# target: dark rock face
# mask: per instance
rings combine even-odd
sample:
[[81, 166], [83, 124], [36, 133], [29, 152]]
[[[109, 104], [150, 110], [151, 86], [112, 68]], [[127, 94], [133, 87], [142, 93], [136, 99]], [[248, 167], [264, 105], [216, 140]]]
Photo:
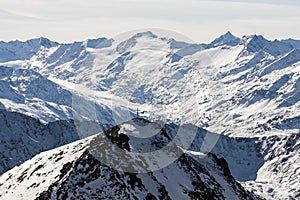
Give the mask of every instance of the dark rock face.
[[127, 149], [125, 150], [130, 151], [130, 147], [128, 141], [129, 141], [129, 137], [127, 135], [120, 133], [119, 134], [120, 128], [119, 126], [115, 126], [111, 128], [104, 132], [105, 135], [109, 138], [111, 142], [115, 144], [120, 148]]
[[38, 153], [64, 145], [79, 139], [75, 126], [72, 120], [60, 121], [51, 122], [47, 124], [43, 124], [38, 120], [27, 116], [22, 114], [0, 110], [0, 124], [1, 128], [0, 133], [0, 175], [9, 169], [10, 169], [33, 156]]
[[[88, 121], [76, 122], [77, 124], [72, 120], [61, 120], [50, 122], [46, 124], [41, 123], [39, 120], [19, 113], [0, 110], [0, 152], [1, 150], [0, 159], [0, 175], [6, 171], [27, 160], [39, 153], [45, 151], [79, 140], [78, 127], [95, 126], [92, 121]], [[108, 128], [98, 124], [96, 126], [101, 126], [101, 130], [105, 130]], [[88, 133], [92, 135], [96, 133]]]
[[[73, 162], [62, 163], [59, 179], [51, 185], [47, 190], [40, 193], [38, 198], [39, 200], [52, 198], [57, 199], [136, 199], [215, 199], [226, 199], [226, 190], [230, 190], [237, 199], [258, 199], [252, 194], [245, 190], [232, 176], [228, 167], [226, 160], [210, 153], [203, 159], [194, 158], [194, 156], [186, 153], [182, 154], [179, 159], [164, 168], [152, 172], [142, 173], [130, 173], [114, 169], [104, 164], [108, 160], [117, 164], [129, 165], [137, 159], [129, 154], [134, 144], [126, 134], [119, 134], [120, 126], [116, 126], [92, 139], [89, 147], [78, 159]], [[122, 162], [108, 152], [116, 146], [123, 149], [128, 152], [126, 162], [122, 158]], [[167, 137], [162, 134], [160, 134], [163, 139], [160, 140], [160, 145], [164, 145], [168, 144], [170, 136]], [[103, 144], [105, 137], [111, 141], [110, 146]], [[148, 163], [141, 158], [141, 165]], [[167, 134], [166, 130], [161, 132]], [[224, 182], [219, 182], [221, 178]], [[57, 157], [65, 156], [62, 154]], [[107, 160], [104, 162], [106, 156]]]
[[[143, 174], [137, 174], [121, 172], [104, 165], [87, 152], [73, 164], [73, 165], [69, 172], [64, 176], [62, 175], [61, 180], [50, 186], [48, 190], [41, 193], [37, 199], [42, 200], [54, 195], [55, 199], [75, 199], [81, 197], [88, 199], [109, 199], [113, 198], [122, 199], [173, 199], [170, 193], [168, 186], [160, 180], [161, 175], [175, 167], [184, 173], [188, 174], [193, 188], [190, 188], [183, 183], [177, 190], [187, 195], [186, 199], [226, 199], [223, 193], [222, 185], [209, 174], [211, 173], [198, 162], [188, 155], [184, 155], [177, 161], [170, 166], [155, 172], [151, 172]], [[225, 176], [232, 178], [229, 184], [241, 199], [255, 199], [253, 195], [243, 189], [232, 177], [227, 171], [220, 171]], [[148, 179], [152, 179], [153, 183], [152, 183], [158, 193], [152, 193], [145, 182]], [[167, 177], [169, 185], [173, 183], [175, 177]], [[208, 180], [202, 180], [201, 176], [206, 176]], [[224, 160], [220, 162], [225, 165], [226, 161]], [[222, 165], [218, 165], [219, 169], [223, 167]], [[213, 159], [217, 159], [212, 155], [211, 155]], [[65, 164], [63, 168], [66, 169]]]

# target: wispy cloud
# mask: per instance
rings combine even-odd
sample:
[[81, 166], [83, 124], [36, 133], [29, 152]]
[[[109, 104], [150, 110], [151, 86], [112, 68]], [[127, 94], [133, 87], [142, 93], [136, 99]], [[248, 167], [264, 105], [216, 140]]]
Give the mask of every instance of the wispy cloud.
[[9, 19], [22, 20], [47, 20], [40, 15], [39, 15], [29, 12], [20, 11], [8, 10], [1, 8], [0, 9], [0, 19]]
[[183, 1], [165, 0], [154, 0], [150, 1], [136, 0], [87, 0], [83, 1], [79, 0], [56, 0], [58, 1], [46, 0], [41, 1], [33, 0], [25, 0], [21, 1], [13, 0], [2, 0], [0, 14], [1, 26], [7, 28], [0, 30], [1, 39], [7, 40], [11, 39], [37, 36], [37, 34], [54, 38], [61, 41], [70, 40], [76, 40], [89, 37], [101, 36], [105, 35], [109, 37], [121, 32], [129, 30], [147, 27], [156, 27], [175, 30], [189, 36], [198, 41], [207, 41], [228, 30], [230, 30], [239, 35], [251, 33], [258, 33], [266, 35], [270, 38], [281, 37], [299, 37], [300, 33], [299, 24], [300, 19], [299, 7], [294, 5], [299, 5], [298, 1], [287, 0], [284, 5], [279, 1], [259, 0], [249, 1], [238, 0], [224, 1], [210, 1], [188, 0]]
[[296, 0], [284, 0], [286, 1], [278, 0], [251, 0], [253, 1], [245, 0], [212, 0], [210, 1], [229, 2], [237, 2], [244, 3], [261, 4], [278, 5], [289, 5], [300, 6], [300, 1]]

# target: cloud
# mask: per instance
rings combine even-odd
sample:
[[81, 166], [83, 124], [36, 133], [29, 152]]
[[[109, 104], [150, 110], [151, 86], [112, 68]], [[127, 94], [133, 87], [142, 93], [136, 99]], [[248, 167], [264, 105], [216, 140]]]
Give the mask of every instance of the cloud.
[[191, 20], [195, 21], [202, 20], [206, 20], [236, 18], [245, 18], [254, 17], [252, 16], [277, 19], [276, 18], [284, 16], [292, 16], [299, 15], [298, 8], [291, 6], [280, 6], [257, 3], [251, 3], [244, 1], [235, 2], [229, 1], [201, 1], [195, 0], [177, 1], [163, 0], [159, 1], [155, 0], [154, 1], [118, 0], [103, 1], [87, 0], [83, 1], [75, 0], [71, 1], [67, 0], [50, 1], [50, 0], [37, 1], [31, 0], [23, 0], [22, 3], [18, 3], [14, 0], [7, 1], [5, 2], [1, 7], [12, 13], [17, 13], [26, 16], [35, 16], [42, 17], [46, 19], [57, 20], [74, 20], [86, 18], [122, 18], [157, 19], [187, 21]]
[[284, 0], [286, 1], [278, 0], [251, 0], [253, 1], [245, 0], [213, 0], [211, 1], [228, 2], [234, 2], [247, 3], [262, 4], [279, 5], [287, 5], [300, 6], [300, 2], [297, 0]]
[[300, 31], [295, 27], [299, 27], [299, 7], [292, 5], [293, 1], [290, 0], [288, 5], [279, 5], [279, 1], [275, 0], [273, 4], [269, 0], [261, 1], [264, 3], [249, 1], [210, 1], [188, 0], [183, 1], [165, 0], [154, 0], [150, 1], [134, 0], [112, 0], [108, 1], [88, 0], [83, 1], [75, 0], [59, 0], [55, 1], [45, 0], [41, 1], [33, 0], [25, 0], [21, 1], [11, 0], [2, 0], [1, 3], [0, 17], [1, 25], [0, 34], [2, 40], [23, 39], [42, 36], [49, 37], [59, 41], [66, 41], [79, 40], [90, 37], [112, 36], [122, 32], [134, 29], [154, 27], [169, 29], [182, 33], [190, 37], [199, 42], [207, 42], [220, 34], [230, 30], [239, 35], [243, 34], [262, 33], [270, 38], [279, 37], [299, 37]]

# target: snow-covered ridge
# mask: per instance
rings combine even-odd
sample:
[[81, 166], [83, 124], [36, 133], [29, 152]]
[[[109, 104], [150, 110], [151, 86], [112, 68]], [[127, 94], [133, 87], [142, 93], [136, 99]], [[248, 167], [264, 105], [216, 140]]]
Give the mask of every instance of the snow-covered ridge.
[[[141, 118], [141, 122], [132, 120], [117, 126], [117, 129], [113, 128], [107, 132], [111, 136], [119, 134], [126, 134], [121, 141], [113, 140], [113, 142], [120, 147], [139, 153], [155, 151], [162, 148], [171, 138], [175, 137], [178, 130], [184, 131], [187, 138], [190, 134], [189, 131], [196, 130], [197, 134], [189, 150], [193, 150], [192, 154], [200, 155], [205, 153], [205, 148], [202, 148], [204, 139], [207, 135], [212, 135], [211, 138], [220, 137], [212, 150], [219, 158], [224, 157], [228, 162], [228, 166], [233, 177], [243, 183], [247, 189], [269, 199], [276, 198], [282, 198], [288, 195], [292, 197], [297, 197], [298, 193], [297, 180], [299, 174], [297, 170], [297, 158], [299, 154], [299, 134], [288, 135], [268, 136], [249, 138], [220, 136], [193, 125], [185, 125], [181, 127], [175, 124], [152, 123], [148, 126], [148, 121], [143, 122]], [[52, 122], [46, 125], [42, 125], [39, 121], [21, 114], [2, 111], [0, 123], [2, 128], [0, 148], [3, 152], [1, 161], [2, 171], [5, 171], [10, 168], [29, 158], [39, 152], [59, 146], [79, 139], [78, 130], [73, 121], [62, 121]], [[73, 148], [72, 153], [75, 156], [90, 146], [86, 144], [82, 144], [82, 139], [80, 146], [80, 151]], [[88, 121], [86, 127], [97, 127], [98, 125]], [[94, 139], [89, 140], [94, 144], [98, 144], [100, 140], [92, 136]], [[289, 188], [289, 192], [281, 193], [282, 188]], [[280, 168], [285, 168], [285, 174], [278, 172]], [[181, 138], [183, 140], [177, 144], [185, 143], [186, 138]], [[89, 150], [93, 157], [93, 153], [94, 148], [90, 148]], [[41, 153], [41, 158], [50, 153]], [[7, 135], [8, 131], [16, 133], [12, 135]], [[57, 153], [68, 157], [69, 154]], [[52, 166], [45, 162], [44, 166]], [[68, 144], [66, 149], [71, 149]], [[22, 164], [19, 168], [28, 164]], [[11, 191], [19, 191], [19, 188]], [[38, 162], [33, 160], [27, 162]], [[6, 177], [7, 173], [12, 173], [8, 172], [2, 177]], [[95, 159], [99, 159], [98, 155]]]
[[51, 48], [59, 45], [58, 43], [50, 41], [49, 39], [41, 37], [41, 38], [34, 39], [28, 40], [24, 42], [16, 40], [17, 41], [6, 42], [8, 43], [0, 41], [0, 61], [3, 62], [19, 60], [27, 60], [29, 59], [39, 51], [41, 47], [47, 48]]
[[[117, 165], [117, 163], [130, 165], [136, 162], [136, 167], [150, 166], [155, 164], [155, 160], [145, 160], [141, 157], [137, 157], [129, 152], [139, 148], [134, 145], [141, 145], [130, 139], [125, 140], [129, 126], [134, 127], [140, 126], [132, 121], [113, 128], [108, 130], [102, 134], [97, 135], [39, 154], [23, 164], [12, 169], [0, 177], [0, 199], [8, 199], [14, 197], [21, 199], [69, 199], [83, 197], [90, 199], [94, 198], [101, 199], [105, 198], [130, 199], [136, 198], [141, 199], [159, 199], [163, 198], [174, 199], [196, 199], [200, 198], [211, 199], [259, 199], [252, 194], [244, 189], [231, 175], [226, 162], [223, 158], [219, 160], [215, 155], [210, 154], [203, 158], [203, 154], [190, 151], [182, 151], [183, 155], [176, 161], [170, 165], [162, 169], [151, 172], [137, 174], [118, 171], [112, 167], [105, 165], [104, 159], [108, 159]], [[151, 149], [157, 145], [166, 145], [169, 141], [167, 135], [157, 135], [161, 140], [152, 140], [152, 142], [144, 143], [145, 148]], [[121, 160], [112, 153], [108, 154], [103, 152], [114, 152], [115, 147], [124, 149], [126, 159]], [[110, 145], [106, 146], [104, 136], [111, 139]], [[123, 130], [117, 135], [113, 136], [110, 134]], [[152, 128], [148, 129], [151, 133]], [[137, 119], [134, 122], [139, 123]], [[104, 146], [105, 150], [101, 150]], [[98, 159], [102, 155], [101, 160]]]
[[43, 124], [38, 120], [19, 113], [4, 111], [6, 110], [0, 110], [0, 149], [1, 153], [0, 158], [0, 174], [1, 174], [15, 166], [31, 158], [32, 156], [44, 151], [75, 141], [79, 139], [74, 123], [71, 121], [61, 121], [51, 122], [47, 124]]
[[[299, 41], [291, 39], [270, 41], [260, 35], [245, 36], [241, 38], [235, 37], [229, 32], [221, 36], [209, 44], [191, 44], [144, 31], [120, 40], [102, 38], [67, 44], [61, 44], [42, 38], [25, 41], [0, 42], [0, 79], [0, 109], [18, 112], [34, 117], [46, 124], [55, 120], [67, 120], [79, 115], [79, 118], [95, 120], [110, 126], [122, 123], [133, 117], [137, 107], [144, 111], [143, 115], [149, 119], [171, 121], [177, 124], [190, 123], [217, 133], [222, 133], [233, 138], [242, 137], [254, 152], [246, 155], [240, 160], [235, 153], [248, 148], [234, 142], [227, 142], [214, 150], [217, 155], [223, 155], [228, 162], [233, 175], [254, 191], [267, 198], [284, 198], [288, 195], [297, 198], [299, 184], [295, 179], [294, 172], [299, 166], [295, 161], [298, 157], [298, 139], [300, 119], [299, 115], [300, 103], [299, 87], [300, 79]], [[217, 149], [225, 148], [225, 152], [230, 150], [228, 146], [238, 146], [235, 152], [229, 152], [227, 156]], [[82, 99], [83, 104], [73, 107], [74, 95]], [[95, 109], [78, 109], [95, 103]], [[295, 144], [292, 149], [286, 147], [290, 142]], [[241, 176], [240, 168], [248, 169]], [[274, 181], [266, 181], [267, 176], [273, 177]], [[259, 165], [254, 165], [250, 158], [255, 159]], [[287, 190], [289, 194], [282, 194], [281, 191]], [[280, 179], [287, 181], [280, 185]], [[271, 144], [275, 148], [266, 147]], [[255, 158], [255, 154], [261, 155]]]
[[[127, 120], [131, 117], [131, 105], [125, 101], [106, 92], [92, 92], [92, 97], [75, 90], [74, 88], [83, 88], [84, 91], [88, 90], [82, 86], [67, 82], [60, 79], [48, 78], [31, 69], [16, 68], [4, 66], [0, 66], [0, 109], [4, 109], [9, 111], [22, 113], [40, 120], [42, 123], [46, 123], [58, 120], [63, 120], [74, 119], [74, 115], [76, 115], [84, 118], [88, 118], [89, 114], [85, 113], [74, 105], [74, 101], [82, 98], [84, 103], [91, 104], [95, 107], [95, 112], [99, 112], [100, 114], [90, 120], [99, 121], [101, 124], [114, 125], [119, 122], [112, 116], [124, 112], [128, 114]], [[129, 106], [124, 111], [123, 105]]]

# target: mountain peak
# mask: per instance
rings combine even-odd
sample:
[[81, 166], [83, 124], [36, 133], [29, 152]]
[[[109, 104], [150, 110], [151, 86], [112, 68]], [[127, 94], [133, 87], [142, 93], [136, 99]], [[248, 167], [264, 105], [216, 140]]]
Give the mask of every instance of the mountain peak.
[[246, 35], [242, 37], [242, 39], [243, 41], [248, 43], [253, 42], [257, 43], [259, 42], [263, 42], [263, 43], [267, 42], [271, 42], [265, 38], [261, 35], [253, 34], [255, 35]]
[[261, 35], [253, 35], [252, 38], [252, 40], [257, 41], [269, 41]]
[[224, 36], [229, 37], [236, 37], [229, 31], [227, 31], [224, 35]]
[[113, 39], [108, 39], [104, 37], [100, 38], [94, 39], [89, 39], [85, 41], [86, 47], [93, 48], [101, 48], [110, 47], [112, 45]]
[[[153, 150], [144, 148], [162, 144], [169, 145], [162, 140], [142, 141], [135, 140], [134, 143], [146, 150], [145, 154], [140, 154], [135, 151], [130, 152], [122, 150], [122, 145], [128, 141], [124, 134], [116, 139], [111, 137], [111, 141], [106, 141], [106, 136], [101, 133], [90, 138], [84, 139], [37, 155], [30, 160], [7, 172], [0, 177], [0, 195], [1, 199], [9, 199], [16, 196], [20, 196], [26, 199], [65, 199], [70, 197], [92, 199], [160, 199], [164, 197], [167, 199], [176, 199], [180, 197], [183, 199], [216, 199], [220, 197], [226, 199], [256, 199], [254, 195], [246, 190], [232, 177], [225, 158], [219, 158], [212, 153], [204, 154], [199, 152], [177, 149], [181, 151], [177, 158], [168, 165], [161, 168], [156, 168], [160, 160], [164, 162], [171, 156], [176, 156], [173, 151], [159, 154], [155, 153], [152, 157], [147, 156]], [[142, 119], [136, 119], [128, 123], [123, 123], [124, 132], [132, 132], [132, 128], [145, 124], [139, 128], [157, 134], [155, 129]], [[121, 130], [118, 125], [106, 131], [108, 134]], [[138, 170], [140, 169], [149, 171], [149, 173], [129, 173], [131, 169]], [[164, 134], [176, 134], [174, 129], [167, 129]], [[163, 150], [171, 150], [170, 145]], [[190, 130], [185, 128], [185, 133]], [[133, 124], [134, 122], [143, 124]], [[115, 144], [120, 147], [116, 148]], [[123, 166], [122, 170], [118, 169]], [[118, 155], [120, 152], [122, 156]], [[173, 176], [177, 174], [180, 176]]]
[[54, 42], [50, 40], [49, 39], [44, 37], [39, 37], [41, 38], [38, 38], [40, 45], [41, 45], [48, 48], [58, 45], [58, 43], [56, 42]]
[[129, 39], [125, 40], [118, 44], [116, 48], [117, 52], [122, 53], [136, 45], [138, 39], [144, 37], [150, 38], [153, 39], [157, 38], [158, 36], [154, 34], [150, 31], [146, 31], [144, 32], [140, 32], [136, 33], [131, 37]]
[[269, 41], [262, 36], [260, 35], [251, 35], [249, 36], [244, 36], [242, 40], [243, 40], [243, 42], [247, 47], [248, 52], [257, 52], [264, 48], [265, 47], [270, 44], [270, 41]]
[[145, 36], [152, 38], [156, 38], [159, 37], [152, 32], [150, 31], [144, 31], [146, 32], [142, 32], [136, 33], [134, 37], [138, 37], [137, 38]]
[[227, 32], [211, 42], [210, 45], [211, 46], [213, 47], [225, 45], [232, 46], [234, 46], [238, 44], [240, 40], [240, 38], [236, 37], [229, 31], [227, 31]]

